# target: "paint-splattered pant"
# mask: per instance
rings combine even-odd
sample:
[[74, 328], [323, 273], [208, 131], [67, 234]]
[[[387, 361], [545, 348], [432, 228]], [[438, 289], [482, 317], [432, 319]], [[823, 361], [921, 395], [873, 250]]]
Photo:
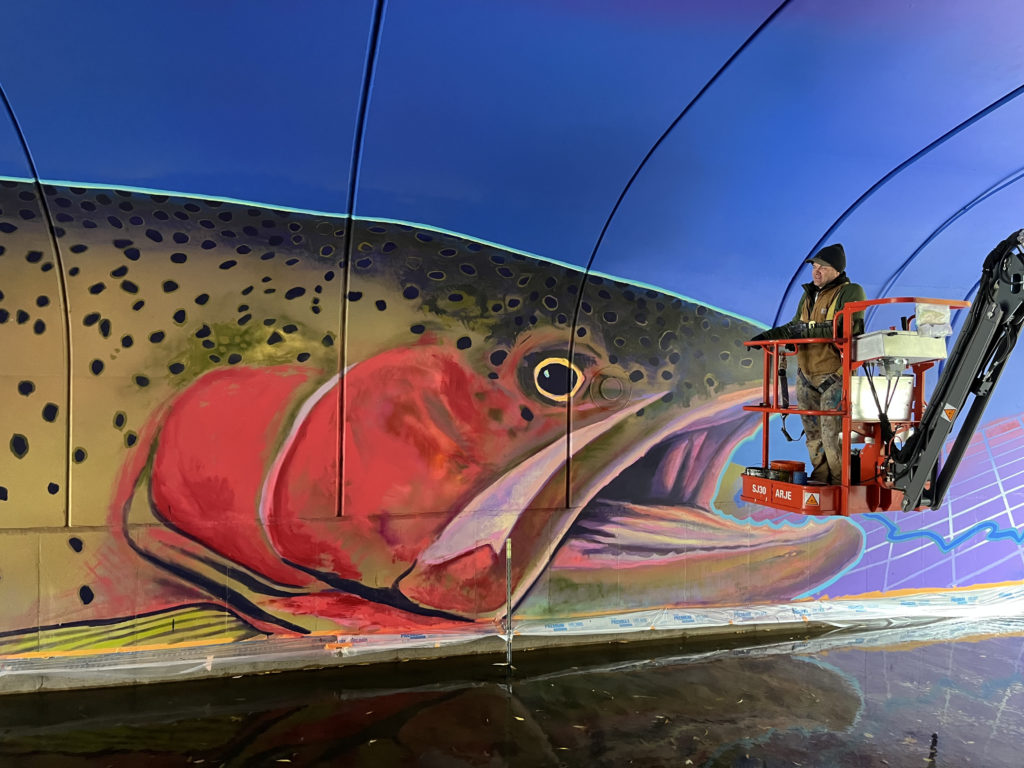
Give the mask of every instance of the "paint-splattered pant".
[[[837, 416], [817, 416], [801, 415], [812, 469], [810, 479], [830, 484], [839, 484], [841, 480], [843, 454], [841, 440], [841, 418]], [[803, 372], [798, 372], [796, 389], [798, 407], [803, 410], [838, 410], [842, 394], [842, 377], [837, 374], [826, 374], [806, 376]]]

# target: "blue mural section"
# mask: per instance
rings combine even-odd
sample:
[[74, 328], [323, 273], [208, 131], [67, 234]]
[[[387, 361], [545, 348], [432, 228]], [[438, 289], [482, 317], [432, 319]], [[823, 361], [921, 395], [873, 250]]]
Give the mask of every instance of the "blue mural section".
[[349, 177], [375, 8], [373, 0], [310, 4], [298, 11], [273, 2], [142, 4], [117, 0], [94, 7], [63, 1], [8, 6], [0, 32], [0, 79], [29, 143], [40, 178], [188, 192], [341, 213], [348, 211]]
[[[356, 213], [361, 215], [420, 221], [579, 266], [586, 266], [626, 181], [676, 118], [726, 61], [774, 10], [775, 2], [747, 0], [724, 7], [702, 2], [623, 4], [603, 1], [582, 7], [571, 0], [487, 3], [447, 0], [429, 3], [390, 3], [387, 7], [368, 120]], [[614, 272], [637, 278], [642, 255], [632, 250]]]

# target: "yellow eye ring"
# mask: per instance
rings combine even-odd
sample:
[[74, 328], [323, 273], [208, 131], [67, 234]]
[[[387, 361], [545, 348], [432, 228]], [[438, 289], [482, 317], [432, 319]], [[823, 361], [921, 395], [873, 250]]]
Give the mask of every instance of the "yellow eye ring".
[[566, 358], [560, 357], [549, 357], [539, 362], [534, 368], [533, 372], [535, 385], [538, 391], [545, 397], [556, 402], [564, 402], [569, 400], [580, 390], [584, 382], [583, 370]]

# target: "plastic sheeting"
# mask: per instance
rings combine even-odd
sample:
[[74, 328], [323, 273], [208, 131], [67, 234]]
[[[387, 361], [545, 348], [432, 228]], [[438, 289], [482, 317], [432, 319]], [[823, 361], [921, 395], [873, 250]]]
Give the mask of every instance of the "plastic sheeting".
[[[297, 638], [276, 638], [188, 648], [153, 651], [129, 651], [99, 655], [69, 655], [40, 658], [8, 658], [0, 662], [0, 692], [10, 693], [42, 690], [119, 685], [259, 673], [420, 658], [442, 658], [508, 651], [505, 632], [500, 623], [471, 626], [457, 633], [409, 633], [349, 636], [331, 635]], [[839, 629], [911, 626], [941, 619], [977, 622], [999, 620], [1024, 613], [1024, 584], [994, 588], [924, 593], [867, 599], [825, 600], [729, 608], [667, 608], [568, 620], [514, 620], [510, 656], [514, 664], [516, 649], [541, 645], [573, 645], [598, 635], [648, 641], [656, 631], [686, 638], [691, 632], [704, 638], [741, 629], [752, 633], [769, 627], [807, 623], [831, 625]]]

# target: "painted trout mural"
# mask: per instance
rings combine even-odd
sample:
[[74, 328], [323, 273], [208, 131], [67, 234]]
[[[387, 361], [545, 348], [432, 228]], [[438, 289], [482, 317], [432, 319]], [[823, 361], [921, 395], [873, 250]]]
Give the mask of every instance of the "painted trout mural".
[[33, 184], [8, 181], [0, 185], [0, 334], [8, 360], [2, 402], [11, 447], [0, 463], [4, 524], [33, 533], [5, 534], [2, 551], [4, 653], [92, 648], [277, 634], [395, 631], [424, 626], [452, 628], [504, 618], [507, 600], [532, 616], [568, 616], [669, 605], [728, 605], [789, 600], [843, 573], [862, 552], [861, 527], [842, 518], [761, 523], [716, 512], [715, 498], [734, 447], [752, 435], [758, 421], [739, 406], [760, 396], [761, 367], [742, 345], [758, 328], [744, 319], [683, 298], [424, 227], [386, 221], [341, 219], [228, 202], [103, 189], [46, 187], [44, 207]]

